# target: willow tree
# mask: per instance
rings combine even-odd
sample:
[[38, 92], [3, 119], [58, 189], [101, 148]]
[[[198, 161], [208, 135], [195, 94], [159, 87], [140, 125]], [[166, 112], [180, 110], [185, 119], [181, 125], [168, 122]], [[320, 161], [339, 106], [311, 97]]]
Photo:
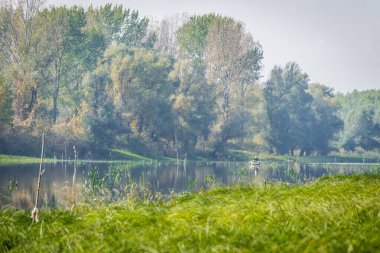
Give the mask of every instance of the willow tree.
[[177, 32], [177, 39], [179, 47], [178, 60], [177, 65], [182, 65], [182, 71], [178, 71], [178, 77], [185, 75], [188, 71], [199, 73], [193, 70], [205, 68], [204, 74], [207, 81], [208, 91], [216, 106], [210, 107], [214, 116], [210, 141], [213, 142], [214, 153], [222, 153], [228, 141], [244, 137], [247, 133], [247, 127], [251, 119], [251, 114], [245, 103], [248, 89], [253, 86], [260, 77], [261, 63], [263, 56], [261, 47], [246, 30], [243, 24], [229, 17], [224, 17], [220, 15], [208, 14], [209, 15], [195, 16], [191, 17]]
[[[4, 140], [8, 133], [9, 129], [11, 125], [12, 117], [12, 95], [9, 83], [0, 73], [0, 144], [3, 144], [5, 140]], [[1, 146], [5, 147], [5, 145], [0, 145]]]
[[182, 152], [192, 152], [199, 143], [204, 143], [208, 141], [211, 133], [211, 129], [215, 121], [216, 117], [215, 105], [216, 105], [214, 86], [208, 82], [206, 75], [206, 66], [204, 54], [207, 35], [210, 27], [213, 21], [221, 16], [213, 14], [198, 16], [198, 15], [190, 17], [176, 32], [176, 39], [178, 46], [176, 63], [174, 69], [171, 74], [171, 78], [178, 81], [179, 85], [173, 107], [176, 125], [176, 145], [181, 146]]
[[284, 68], [276, 66], [272, 70], [269, 80], [265, 83], [264, 94], [268, 116], [269, 128], [266, 138], [272, 147], [280, 154], [292, 153], [297, 148], [301, 148], [308, 146], [311, 136], [310, 129], [307, 124], [312, 118], [311, 109], [312, 97], [307, 91], [309, 84], [309, 79], [307, 74], [302, 71], [298, 64], [294, 62], [289, 62]]
[[178, 57], [184, 61], [188, 63], [199, 63], [204, 62], [204, 53], [206, 45], [206, 39], [208, 35], [209, 30], [213, 22], [217, 19], [221, 18], [221, 15], [210, 14], [198, 16], [198, 15], [193, 16], [178, 29], [176, 37], [179, 49], [179, 53]]
[[208, 32], [205, 49], [205, 60], [207, 68], [207, 79], [216, 87], [214, 89], [219, 107], [217, 124], [215, 130], [216, 140], [214, 146], [215, 152], [221, 152], [228, 141], [231, 140], [244, 137], [247, 133], [248, 126], [251, 121], [250, 109], [246, 107], [247, 92], [249, 88], [253, 86], [260, 77], [260, 72], [262, 65], [263, 54], [262, 49], [259, 43], [255, 42], [251, 34], [246, 31], [243, 24], [231, 18], [225, 17], [214, 20]]
[[113, 42], [125, 44], [130, 47], [141, 47], [143, 43], [146, 34], [149, 21], [146, 17], [140, 17], [138, 11], [129, 9], [125, 9], [122, 5], [117, 5], [107, 4], [98, 8], [89, 7], [87, 11], [87, 23], [89, 30], [94, 29], [103, 34], [107, 45], [113, 44]]
[[41, 62], [40, 75], [49, 85], [48, 91], [52, 99], [53, 104], [51, 113], [52, 117], [52, 123], [55, 124], [58, 116], [60, 96], [63, 88], [80, 83], [87, 66], [85, 63], [89, 54], [87, 50], [85, 27], [86, 23], [86, 16], [83, 8], [74, 7], [70, 8], [62, 7], [57, 8], [44, 9], [40, 16], [40, 21], [43, 28], [41, 34], [41, 42], [45, 47], [45, 55]]
[[361, 91], [361, 92], [355, 90], [351, 93], [345, 94], [347, 95], [340, 94], [336, 97], [340, 106], [339, 113], [340, 118], [344, 121], [344, 126], [339, 135], [339, 140], [337, 143], [337, 148], [343, 148], [347, 150], [354, 150], [358, 149], [371, 150], [380, 150], [380, 91], [378, 90]]
[[333, 89], [330, 88], [318, 83], [312, 83], [308, 88], [308, 93], [312, 95], [313, 99], [311, 105], [312, 120], [304, 123], [310, 130], [309, 142], [309, 146], [306, 146], [301, 150], [301, 154], [309, 155], [311, 151], [315, 151], [319, 154], [326, 154], [333, 149], [333, 142], [336, 141], [337, 135], [343, 127], [343, 121], [339, 118], [338, 113], [340, 107], [333, 93]]
[[111, 61], [110, 70], [113, 86], [111, 94], [118, 116], [122, 118], [123, 128], [129, 133], [126, 133], [127, 141], [133, 138], [141, 140], [154, 149], [162, 151], [167, 149], [173, 140], [173, 119], [171, 105], [175, 87], [173, 82], [168, 79], [168, 75], [172, 69], [173, 61], [168, 57], [157, 53], [151, 50], [141, 49], [128, 49], [125, 45], [121, 45], [111, 56]]
[[29, 117], [37, 105], [37, 96], [40, 85], [36, 77], [35, 72], [38, 57], [35, 52], [37, 45], [35, 33], [37, 29], [36, 24], [36, 18], [39, 12], [42, 3], [38, 0], [21, 0], [17, 1], [10, 1], [0, 6], [0, 56], [4, 65], [1, 71], [11, 82], [14, 93], [13, 100], [13, 106], [15, 125], [23, 124]]
[[175, 118], [175, 139], [176, 145], [180, 147], [179, 151], [186, 152], [191, 152], [195, 150], [196, 146], [207, 141], [211, 132], [211, 127], [215, 121], [215, 97], [213, 94], [213, 87], [209, 85], [205, 76], [205, 67], [202, 65], [187, 65], [186, 70], [182, 65], [183, 74], [181, 75], [176, 71], [180, 71], [176, 68], [171, 74], [171, 76], [175, 75], [179, 83], [173, 105], [173, 111]]

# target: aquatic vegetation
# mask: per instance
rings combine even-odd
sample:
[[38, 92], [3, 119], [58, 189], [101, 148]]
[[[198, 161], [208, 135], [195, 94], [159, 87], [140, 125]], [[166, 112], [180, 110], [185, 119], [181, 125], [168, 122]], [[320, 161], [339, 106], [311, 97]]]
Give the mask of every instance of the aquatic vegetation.
[[209, 188], [213, 188], [211, 187], [215, 186], [216, 180], [214, 175], [209, 174], [204, 178], [204, 181], [205, 185]]
[[8, 182], [8, 191], [11, 193], [16, 189], [18, 188], [18, 183], [17, 179], [16, 179], [13, 177], [11, 177]]
[[246, 167], [238, 167], [236, 170], [236, 172], [237, 182], [240, 183], [240, 181], [247, 177], [248, 175], [248, 168]]
[[195, 190], [197, 185], [197, 179], [198, 181], [197, 177], [193, 178], [192, 178], [188, 176], [185, 180], [187, 188], [187, 191], [190, 192], [193, 190]]
[[370, 169], [370, 173], [375, 173], [373, 174], [380, 173], [380, 165], [374, 165], [376, 166], [372, 166]]
[[133, 180], [131, 175], [132, 171], [131, 169], [121, 169], [120, 167], [110, 166], [107, 170], [104, 176], [100, 176], [98, 168], [92, 168], [90, 169], [82, 187], [81, 195], [78, 201], [93, 205], [98, 205], [106, 203], [108, 204], [120, 201], [134, 202], [139, 201], [148, 203], [153, 201], [158, 202], [162, 201], [176, 195], [176, 193], [172, 192], [167, 196], [162, 194], [161, 192], [152, 192], [149, 187], [145, 186], [144, 173], [137, 181]]
[[289, 181], [293, 183], [301, 183], [301, 179], [299, 175], [294, 169], [295, 168], [289, 167], [291, 168], [286, 168], [284, 171], [284, 175], [289, 178], [288, 182]]
[[331, 164], [329, 163], [325, 163], [327, 164], [323, 164], [322, 166], [328, 173], [331, 169]]
[[99, 176], [98, 170], [95, 166], [88, 171], [88, 175], [84, 182], [84, 190], [87, 194], [92, 195], [94, 195], [98, 193], [100, 188], [101, 188], [102, 182], [101, 178]]

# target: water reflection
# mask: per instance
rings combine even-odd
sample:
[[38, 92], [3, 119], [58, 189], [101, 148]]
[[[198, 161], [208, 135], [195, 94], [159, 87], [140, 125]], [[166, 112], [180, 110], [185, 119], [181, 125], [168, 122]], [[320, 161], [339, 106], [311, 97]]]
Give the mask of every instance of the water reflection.
[[[177, 164], [176, 162], [155, 162], [153, 163], [136, 163], [104, 164], [89, 163], [79, 164], [76, 170], [75, 181], [73, 181], [74, 169], [74, 163], [45, 164], [46, 170], [42, 178], [42, 198], [41, 205], [58, 207], [67, 206], [71, 203], [81, 199], [84, 187], [89, 185], [91, 173], [96, 167], [97, 180], [103, 180], [103, 185], [111, 168], [117, 167], [119, 172], [116, 189], [122, 191], [133, 185], [138, 185], [153, 194], [158, 193], [165, 195], [175, 192], [198, 191], [201, 187], [208, 188], [218, 185], [251, 184], [257, 184], [287, 182], [300, 184], [309, 182], [324, 175], [361, 173], [370, 171], [374, 165], [356, 164], [282, 164], [276, 163], [251, 166], [245, 163], [226, 163], [214, 162]], [[35, 197], [37, 184], [38, 164], [30, 165], [13, 165], [0, 167], [0, 208], [11, 205], [21, 208], [31, 208]]]

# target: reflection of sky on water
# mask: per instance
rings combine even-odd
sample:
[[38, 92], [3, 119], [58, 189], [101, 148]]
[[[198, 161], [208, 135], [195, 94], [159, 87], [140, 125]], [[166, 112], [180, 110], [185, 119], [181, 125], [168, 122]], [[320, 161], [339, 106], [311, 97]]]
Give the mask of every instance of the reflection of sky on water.
[[[42, 178], [42, 197], [46, 203], [60, 203], [70, 195], [81, 191], [84, 181], [88, 178], [90, 168], [96, 167], [100, 178], [104, 177], [110, 165], [121, 168], [121, 177], [119, 184], [120, 190], [132, 182], [141, 186], [153, 193], [159, 192], [165, 195], [173, 191], [178, 193], [188, 191], [192, 191], [202, 188], [208, 188], [217, 185], [252, 184], [276, 183], [280, 182], [299, 183], [306, 183], [324, 175], [362, 173], [371, 169], [374, 165], [356, 164], [309, 164], [265, 163], [258, 166], [250, 166], [245, 163], [225, 163], [215, 162], [193, 163], [160, 162], [156, 163], [132, 164], [128, 163], [116, 164], [97, 164], [91, 163], [79, 164], [75, 181], [76, 189], [72, 188], [74, 171], [72, 163], [64, 164], [60, 163], [54, 164], [46, 164], [46, 170]], [[0, 208], [10, 203], [18, 207], [29, 208], [34, 202], [39, 164], [21, 165], [0, 166]], [[12, 178], [17, 182], [17, 188], [9, 193], [9, 183]]]

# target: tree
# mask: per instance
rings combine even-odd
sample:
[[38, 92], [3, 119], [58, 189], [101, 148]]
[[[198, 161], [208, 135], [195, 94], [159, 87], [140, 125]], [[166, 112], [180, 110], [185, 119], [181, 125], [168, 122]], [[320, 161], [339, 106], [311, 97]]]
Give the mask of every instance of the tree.
[[208, 14], [200, 16], [197, 15], [193, 16], [178, 29], [176, 37], [179, 48], [179, 53], [178, 57], [187, 61], [185, 62], [199, 63], [203, 62], [207, 36], [210, 28], [215, 19], [221, 18], [221, 16], [214, 14]]
[[307, 74], [303, 73], [297, 63], [287, 63], [284, 69], [275, 65], [272, 71], [269, 80], [265, 83], [264, 94], [268, 116], [270, 130], [266, 138], [270, 145], [275, 149], [277, 153], [284, 154], [288, 152], [293, 153], [295, 148], [303, 148], [309, 146], [310, 129], [304, 123], [311, 119], [310, 106], [312, 99], [311, 95], [307, 93], [308, 85], [308, 78]]
[[42, 4], [42, 1], [38, 0], [18, 0], [16, 1], [10, 1], [1, 6], [0, 16], [2, 21], [0, 27], [0, 47], [4, 57], [9, 63], [14, 62], [20, 62], [26, 54], [27, 56], [32, 46], [33, 35], [35, 30], [35, 18], [37, 15]]
[[42, 2], [38, 0], [21, 0], [14, 2], [9, 2], [1, 6], [0, 11], [0, 42], [1, 62], [5, 63], [4, 69], [2, 70], [8, 80], [10, 80], [15, 94], [13, 98], [13, 109], [15, 116], [14, 118], [16, 125], [21, 124], [27, 120], [37, 105], [37, 95], [40, 84], [39, 84], [35, 75], [36, 59], [35, 48], [37, 47], [36, 40], [34, 35], [36, 30], [36, 17]]
[[176, 34], [178, 30], [188, 18], [186, 14], [178, 15], [178, 14], [173, 16], [165, 18], [155, 23], [150, 23], [149, 31], [147, 41], [151, 40], [145, 44], [152, 43], [151, 48], [161, 53], [169, 55], [173, 57], [177, 57], [177, 47]]
[[181, 77], [177, 72], [173, 71], [171, 75], [179, 79], [179, 86], [176, 92], [175, 100], [173, 105], [173, 109], [175, 117], [175, 128], [176, 142], [181, 144], [181, 151], [186, 152], [193, 152], [200, 140], [208, 140], [211, 131], [211, 127], [215, 120], [215, 98], [212, 86], [209, 85], [205, 76], [205, 67], [201, 65], [188, 65], [188, 68]]
[[373, 150], [380, 149], [380, 94], [378, 90], [371, 90], [362, 92], [354, 91], [345, 95], [339, 94], [337, 97], [339, 103], [341, 107], [339, 114], [344, 123], [344, 127], [341, 132], [336, 146], [348, 150], [356, 150], [356, 149]]
[[204, 65], [206, 68], [205, 74], [213, 96], [218, 106], [214, 112], [216, 120], [213, 129], [212, 138], [214, 153], [222, 153], [228, 141], [238, 138], [242, 138], [246, 133], [245, 129], [247, 129], [251, 116], [244, 104], [247, 98], [246, 93], [249, 87], [253, 85], [260, 77], [262, 54], [261, 46], [253, 40], [252, 35], [246, 32], [243, 24], [234, 20], [234, 19], [213, 14], [199, 16], [193, 16], [177, 31], [177, 39], [179, 46], [179, 59], [177, 62], [177, 68], [181, 69], [179, 76], [189, 70]]
[[215, 20], [209, 30], [206, 42], [205, 55], [205, 59], [207, 66], [207, 76], [210, 82], [216, 85], [218, 95], [222, 98], [220, 102], [222, 111], [225, 118], [228, 116], [229, 102], [232, 96], [236, 96], [239, 101], [243, 102], [248, 87], [253, 85], [260, 78], [261, 62], [263, 58], [262, 48], [258, 43], [254, 41], [252, 35], [245, 31], [244, 25], [240, 22], [236, 22], [231, 18], [221, 18]]
[[95, 29], [101, 32], [104, 35], [107, 46], [113, 42], [125, 44], [130, 47], [141, 47], [143, 43], [143, 40], [146, 34], [149, 21], [146, 17], [140, 19], [138, 11], [132, 11], [129, 9], [125, 9], [120, 5], [107, 4], [95, 9], [91, 6], [86, 13], [88, 13], [87, 17], [88, 26], [90, 30]]
[[98, 150], [105, 147], [112, 147], [115, 143], [115, 135], [120, 134], [120, 128], [118, 127], [117, 120], [115, 117], [115, 108], [110, 96], [110, 90], [112, 87], [112, 81], [109, 76], [109, 72], [106, 65], [101, 65], [91, 73], [87, 74], [83, 81], [84, 104], [82, 106], [88, 109], [87, 110], [82, 120], [86, 127], [90, 131], [89, 138], [94, 145], [94, 148]]
[[312, 115], [312, 119], [307, 127], [310, 129], [310, 146], [306, 148], [300, 153], [310, 154], [311, 150], [316, 150], [318, 153], [323, 155], [328, 153], [332, 148], [331, 144], [334, 140], [337, 133], [341, 130], [343, 126], [343, 122], [338, 116], [339, 105], [333, 93], [333, 89], [325, 86], [318, 83], [314, 83], [309, 86], [308, 91], [313, 97], [313, 100], [311, 104]]
[[0, 76], [0, 140], [2, 135], [4, 135], [5, 130], [9, 127], [12, 120], [12, 95], [11, 90], [9, 84], [6, 80], [1, 74]]
[[52, 113], [52, 123], [55, 124], [57, 120], [59, 107], [58, 105], [61, 89], [73, 84], [80, 82], [84, 72], [88, 55], [86, 49], [86, 35], [83, 30], [86, 24], [86, 17], [83, 8], [74, 7], [70, 9], [63, 7], [46, 9], [41, 14], [41, 23], [44, 24], [42, 37], [44, 41], [40, 42], [48, 49], [41, 62], [40, 73], [41, 77], [50, 84], [50, 92], [53, 100]]
[[110, 69], [113, 86], [112, 98], [114, 101], [119, 115], [125, 123], [125, 127], [131, 131], [133, 136], [141, 138], [152, 148], [163, 151], [167, 150], [171, 142], [174, 140], [173, 117], [171, 108], [172, 98], [175, 88], [174, 84], [168, 80], [168, 75], [172, 69], [173, 63], [169, 57], [155, 53], [154, 51], [142, 49], [130, 49], [121, 45], [112, 58]]

